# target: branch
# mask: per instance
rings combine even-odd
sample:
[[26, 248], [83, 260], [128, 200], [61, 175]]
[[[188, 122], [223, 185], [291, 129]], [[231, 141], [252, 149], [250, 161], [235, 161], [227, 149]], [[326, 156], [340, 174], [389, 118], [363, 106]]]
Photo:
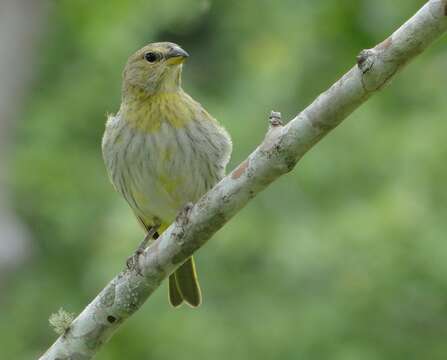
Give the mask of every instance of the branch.
[[424, 50], [447, 30], [447, 0], [430, 0], [409, 20], [387, 39], [375, 47], [361, 52], [354, 67], [303, 111], [285, 126], [281, 125], [279, 113], [271, 112], [269, 129], [264, 140], [255, 151], [232, 172], [199, 200], [193, 207], [181, 212], [175, 221], [139, 258], [142, 271], [142, 276], [133, 271], [125, 270], [115, 277], [72, 323], [43, 356], [40, 360], [57, 359], [90, 359], [111, 336], [116, 329], [141, 306], [162, 281], [208, 240], [218, 230], [255, 196], [277, 178], [293, 169], [300, 158], [315, 144], [365, 101], [375, 92], [382, 89], [397, 72], [413, 58]]

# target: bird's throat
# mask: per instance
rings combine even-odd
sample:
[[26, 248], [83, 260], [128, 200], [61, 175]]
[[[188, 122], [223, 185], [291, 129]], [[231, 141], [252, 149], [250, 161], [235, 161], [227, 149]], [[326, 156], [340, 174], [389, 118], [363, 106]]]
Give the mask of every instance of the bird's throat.
[[132, 96], [126, 98], [122, 103], [120, 110], [120, 114], [130, 127], [146, 133], [155, 133], [161, 130], [162, 126], [176, 129], [185, 127], [187, 123], [194, 119], [194, 114], [191, 105], [188, 101], [189, 97], [180, 89], [178, 91], [170, 92], [160, 92], [150, 95], [144, 92], [140, 92], [136, 91]]

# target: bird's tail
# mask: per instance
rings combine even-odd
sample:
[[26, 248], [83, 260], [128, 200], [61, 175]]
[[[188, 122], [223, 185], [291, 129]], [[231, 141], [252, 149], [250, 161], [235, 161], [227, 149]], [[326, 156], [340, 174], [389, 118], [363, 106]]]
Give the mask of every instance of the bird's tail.
[[178, 268], [169, 278], [169, 295], [170, 303], [175, 307], [179, 306], [184, 301], [193, 307], [198, 307], [201, 303], [201, 292], [193, 257], [190, 257], [187, 261]]
[[[193, 257], [190, 257], [187, 261], [178, 268], [169, 278], [169, 299], [171, 304], [175, 307], [180, 306], [184, 301], [193, 307], [198, 307], [201, 303], [201, 292]], [[152, 228], [145, 220], [137, 214], [137, 217], [142, 226], [148, 231]], [[158, 234], [163, 233], [169, 225], [167, 224], [161, 224], [159, 227], [154, 239], [158, 238]]]

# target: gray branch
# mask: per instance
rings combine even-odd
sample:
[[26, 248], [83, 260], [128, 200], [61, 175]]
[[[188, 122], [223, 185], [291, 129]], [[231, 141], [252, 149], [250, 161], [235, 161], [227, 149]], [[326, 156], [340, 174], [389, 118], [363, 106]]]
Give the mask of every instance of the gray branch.
[[298, 161], [307, 151], [373, 94], [384, 87], [397, 72], [447, 30], [447, 0], [430, 0], [416, 14], [387, 39], [372, 49], [364, 50], [359, 54], [356, 65], [331, 87], [286, 125], [282, 126], [279, 113], [271, 112], [268, 132], [264, 140], [253, 153], [191, 208], [180, 213], [176, 220], [140, 257], [142, 275], [125, 269], [115, 277], [66, 329], [41, 359], [90, 359], [129, 316], [136, 312], [163, 280], [199, 248], [257, 194], [280, 176], [292, 170]]

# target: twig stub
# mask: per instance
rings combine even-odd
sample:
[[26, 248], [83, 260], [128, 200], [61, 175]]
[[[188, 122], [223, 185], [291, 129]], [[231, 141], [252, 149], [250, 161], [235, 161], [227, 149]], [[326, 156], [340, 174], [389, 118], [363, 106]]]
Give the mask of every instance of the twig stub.
[[272, 127], [278, 126], [282, 126], [281, 115], [281, 113], [272, 110], [269, 116], [269, 125]]
[[357, 64], [359, 68], [362, 72], [364, 74], [368, 72], [373, 67], [374, 63], [374, 51], [371, 49], [365, 49], [361, 51], [357, 57]]

